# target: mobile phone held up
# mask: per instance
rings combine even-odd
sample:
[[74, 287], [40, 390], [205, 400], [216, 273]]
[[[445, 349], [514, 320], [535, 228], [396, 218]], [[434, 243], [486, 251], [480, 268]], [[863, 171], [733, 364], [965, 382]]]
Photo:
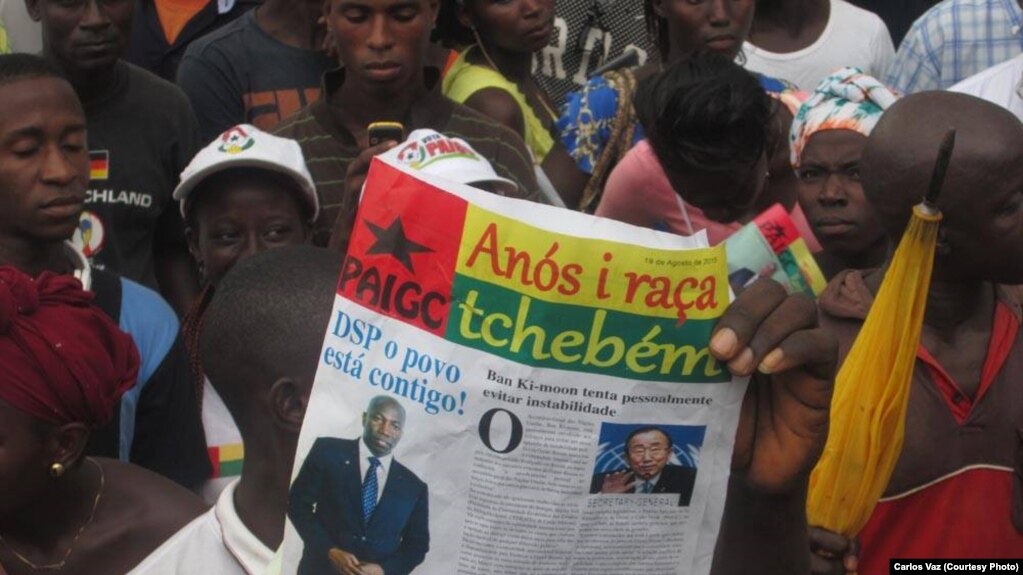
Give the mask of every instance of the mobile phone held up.
[[373, 147], [388, 141], [393, 141], [400, 144], [405, 138], [405, 131], [404, 127], [401, 123], [388, 121], [386, 122], [374, 122], [369, 125], [367, 131], [369, 147]]

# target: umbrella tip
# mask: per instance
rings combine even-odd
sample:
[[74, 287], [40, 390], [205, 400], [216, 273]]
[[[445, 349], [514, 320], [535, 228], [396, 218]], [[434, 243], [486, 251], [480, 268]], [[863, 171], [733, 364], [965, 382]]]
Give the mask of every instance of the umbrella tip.
[[945, 177], [951, 158], [955, 144], [956, 134], [956, 128], [950, 127], [946, 132], [939, 148], [938, 155], [931, 178], [930, 184], [924, 199], [925, 206], [936, 210], [936, 204], [944, 183]]

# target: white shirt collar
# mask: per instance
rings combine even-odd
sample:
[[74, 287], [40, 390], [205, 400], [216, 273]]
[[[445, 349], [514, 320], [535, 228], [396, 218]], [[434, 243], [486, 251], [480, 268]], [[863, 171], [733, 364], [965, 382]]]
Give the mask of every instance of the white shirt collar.
[[234, 502], [234, 494], [239, 480], [235, 480], [223, 490], [218, 499], [214, 511], [221, 528], [224, 546], [249, 575], [262, 575], [273, 558], [275, 552], [267, 547], [247, 528], [238, 515]]
[[[359, 443], [360, 471], [363, 477], [369, 466], [369, 457], [375, 455], [370, 451], [363, 438], [360, 438]], [[377, 473], [382, 473], [382, 477], [386, 478], [389, 471], [390, 464], [393, 459], [393, 452], [385, 456], [381, 456], [377, 457], [380, 463], [380, 471]]]
[[651, 484], [651, 489], [656, 486], [660, 478], [661, 474], [662, 473], [658, 473], [658, 474], [654, 476], [647, 480], [639, 478], [640, 483], [638, 484], [641, 485], [647, 482]]

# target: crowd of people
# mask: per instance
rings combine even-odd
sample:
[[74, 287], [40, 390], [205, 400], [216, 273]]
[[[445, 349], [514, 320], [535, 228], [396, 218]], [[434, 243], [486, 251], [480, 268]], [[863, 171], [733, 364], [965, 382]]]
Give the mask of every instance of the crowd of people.
[[[687, 236], [703, 231], [718, 245], [770, 207], [782, 205], [830, 282], [816, 301], [765, 278], [747, 285], [715, 327], [710, 350], [736, 376], [753, 376], [743, 407], [713, 574], [884, 574], [892, 557], [1023, 557], [1023, 47], [1023, 0], [924, 0], [904, 3], [833, 0], [401, 0], [5, 0], [0, 9], [0, 575], [52, 572], [106, 575], [265, 574], [284, 536], [295, 452], [334, 292], [371, 161], [402, 142], [371, 140], [371, 123], [399, 122], [410, 139], [449, 138], [462, 148], [462, 169], [436, 174], [498, 194]], [[938, 204], [943, 215], [910, 396], [905, 441], [889, 485], [866, 527], [852, 539], [806, 523], [808, 477], [824, 445], [835, 373], [858, 334], [911, 213], [929, 185], [938, 142], [951, 126], [957, 141]], [[401, 573], [399, 562], [362, 562], [327, 547], [310, 572], [368, 575]], [[292, 502], [292, 519], [307, 512]]]

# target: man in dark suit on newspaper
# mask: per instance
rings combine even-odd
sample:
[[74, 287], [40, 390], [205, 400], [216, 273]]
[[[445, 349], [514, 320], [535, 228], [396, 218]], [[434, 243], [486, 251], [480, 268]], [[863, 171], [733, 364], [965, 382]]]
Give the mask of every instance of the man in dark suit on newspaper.
[[357, 439], [321, 437], [314, 442], [291, 489], [288, 514], [304, 543], [303, 555], [298, 568], [298, 575], [318, 575], [336, 573], [343, 575], [408, 575], [423, 561], [429, 548], [427, 485], [393, 457], [392, 452], [402, 437], [406, 412], [394, 398], [378, 395], [372, 399], [363, 415], [363, 436]]
[[607, 494], [620, 493], [679, 493], [679, 506], [688, 506], [691, 498], [697, 470], [693, 468], [667, 464], [672, 453], [673, 441], [668, 433], [656, 426], [644, 426], [633, 430], [628, 436], [625, 443], [625, 451], [630, 467], [596, 474], [592, 478], [590, 492]]

